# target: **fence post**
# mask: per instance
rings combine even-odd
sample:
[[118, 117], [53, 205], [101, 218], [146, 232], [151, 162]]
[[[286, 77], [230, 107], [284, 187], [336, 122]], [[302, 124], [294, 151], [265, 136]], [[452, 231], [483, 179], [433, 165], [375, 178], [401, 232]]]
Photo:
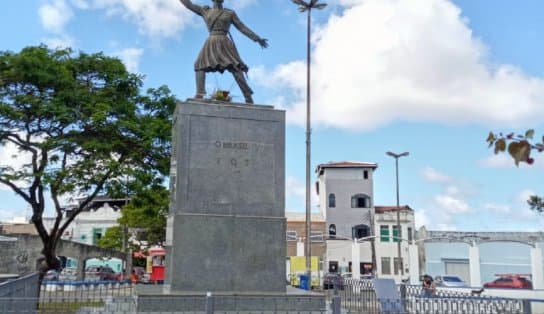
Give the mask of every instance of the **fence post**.
[[332, 312], [332, 314], [340, 314], [341, 312], [341, 298], [339, 295], [335, 294], [332, 298], [331, 308]]
[[531, 306], [531, 300], [524, 299], [522, 300], [523, 308], [523, 314], [530, 314], [532, 313]]
[[206, 303], [205, 301], [206, 314], [213, 314], [214, 311], [213, 306], [213, 298], [211, 292], [207, 292], [206, 295]]

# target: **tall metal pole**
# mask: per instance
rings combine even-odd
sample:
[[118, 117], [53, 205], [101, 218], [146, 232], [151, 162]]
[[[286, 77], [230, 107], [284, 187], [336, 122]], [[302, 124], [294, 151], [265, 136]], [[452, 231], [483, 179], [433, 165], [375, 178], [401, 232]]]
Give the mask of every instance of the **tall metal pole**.
[[[396, 170], [396, 193], [397, 225], [397, 237], [401, 237], [400, 211], [399, 194], [399, 186], [398, 165], [398, 158], [399, 157], [395, 158]], [[398, 262], [397, 260], [398, 266], [396, 267], [400, 268], [401, 278], [404, 274], [404, 269], [402, 260], [401, 249], [401, 239], [397, 239], [397, 244]]]
[[408, 156], [410, 152], [405, 152], [400, 154], [396, 154], [389, 151], [386, 154], [394, 158], [395, 158], [396, 180], [396, 201], [397, 223], [397, 239], [396, 237], [397, 245], [397, 266], [400, 270], [401, 280], [404, 275], [404, 269], [402, 260], [401, 247], [401, 233], [400, 214], [401, 208], [400, 210], [399, 193], [399, 182], [398, 159], [401, 157]]
[[311, 288], [311, 191], [310, 177], [311, 173], [310, 169], [311, 163], [311, 97], [310, 82], [311, 74], [310, 70], [311, 60], [310, 56], [311, 40], [311, 8], [322, 9], [327, 5], [323, 3], [319, 3], [319, 0], [311, 0], [307, 2], [300, 0], [293, 0], [291, 1], [299, 6], [299, 11], [302, 12], [307, 11], [307, 68], [307, 87], [306, 98], [307, 102], [306, 133], [306, 211], [306, 235], [305, 248], [306, 272], [309, 282], [309, 288]]
[[311, 59], [310, 55], [311, 31], [311, 7], [308, 7], [307, 14], [307, 90], [306, 97], [307, 102], [306, 106], [307, 111], [306, 124], [306, 209], [306, 248], [305, 252], [306, 258], [306, 270], [309, 282], [310, 282], [309, 286], [311, 287], [311, 201], [310, 192], [311, 186], [310, 177], [311, 173], [310, 169], [311, 161], [311, 110], [310, 105], [311, 101], [310, 86], [310, 63]]

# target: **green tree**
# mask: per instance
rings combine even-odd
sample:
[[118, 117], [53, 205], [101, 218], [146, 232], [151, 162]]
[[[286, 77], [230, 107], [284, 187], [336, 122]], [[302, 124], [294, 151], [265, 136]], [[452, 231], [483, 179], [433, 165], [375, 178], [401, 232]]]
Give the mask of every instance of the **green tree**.
[[[132, 196], [130, 201], [122, 210], [122, 216], [118, 221], [121, 226], [126, 226], [129, 231], [135, 231], [137, 241], [147, 241], [148, 245], [163, 245], [165, 240], [166, 222], [166, 217], [168, 213], [169, 199], [169, 191], [162, 185], [156, 184], [151, 186], [147, 186], [139, 190]], [[120, 227], [118, 232], [117, 227], [113, 227], [116, 228], [110, 232], [111, 227], [102, 238], [98, 245], [103, 247], [110, 248], [122, 249], [122, 241], [123, 235]], [[132, 249], [139, 249], [138, 246], [133, 245]]]
[[[540, 142], [534, 139], [534, 135], [535, 131], [533, 129], [529, 129], [523, 134], [516, 134], [512, 132], [507, 134], [490, 132], [486, 140], [488, 143], [490, 148], [493, 147], [496, 155], [507, 151], [518, 167], [520, 162], [524, 162], [531, 165], [534, 163], [534, 158], [530, 157], [533, 151], [540, 153], [544, 151], [544, 136], [542, 137], [542, 141]], [[541, 213], [544, 212], [544, 201], [541, 196], [532, 195], [527, 202], [531, 210]]]
[[[0, 53], [0, 145], [13, 145], [18, 149], [19, 159], [28, 158], [28, 162], [19, 167], [3, 164], [0, 160], [0, 183], [5, 185], [29, 204], [32, 210], [32, 220], [43, 243], [44, 266], [41, 271], [58, 267], [55, 250], [62, 235], [77, 215], [85, 209], [92, 199], [101, 193], [118, 191], [124, 178], [132, 178], [131, 182], [160, 183], [169, 170], [170, 138], [170, 121], [175, 104], [175, 100], [166, 87], [148, 90], [145, 95], [141, 95], [142, 77], [128, 72], [120, 60], [101, 54], [74, 53], [69, 49], [51, 50], [44, 46], [26, 48], [17, 53], [5, 51]], [[85, 195], [72, 215], [66, 216], [61, 202], [62, 198]], [[48, 197], [56, 214], [53, 227], [48, 231], [44, 225], [43, 218]]]
[[104, 248], [112, 249], [121, 250], [122, 246], [122, 236], [123, 238], [121, 227], [119, 226], [115, 226], [107, 229], [104, 235], [98, 240], [97, 245]]

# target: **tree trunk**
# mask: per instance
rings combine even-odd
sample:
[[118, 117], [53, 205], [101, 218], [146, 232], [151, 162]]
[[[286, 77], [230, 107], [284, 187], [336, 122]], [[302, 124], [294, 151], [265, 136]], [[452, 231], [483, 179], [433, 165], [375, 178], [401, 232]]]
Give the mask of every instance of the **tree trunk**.
[[60, 261], [56, 255], [56, 240], [52, 237], [50, 237], [48, 242], [44, 243], [44, 249], [43, 247], [42, 252], [44, 259], [39, 267], [40, 277], [43, 277], [48, 270], [52, 269], [60, 271], [61, 265]]

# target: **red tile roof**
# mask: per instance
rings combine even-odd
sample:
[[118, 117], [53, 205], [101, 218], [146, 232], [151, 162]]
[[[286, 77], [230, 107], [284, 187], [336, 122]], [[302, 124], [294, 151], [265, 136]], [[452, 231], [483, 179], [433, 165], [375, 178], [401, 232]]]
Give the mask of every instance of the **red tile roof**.
[[316, 172], [320, 173], [321, 169], [328, 168], [371, 168], [375, 169], [378, 167], [377, 163], [362, 162], [354, 161], [342, 161], [338, 162], [330, 162], [317, 165]]
[[[375, 213], [396, 212], [397, 208], [396, 206], [375, 206]], [[401, 211], [403, 210], [414, 211], [407, 205], [401, 205], [400, 207]]]

